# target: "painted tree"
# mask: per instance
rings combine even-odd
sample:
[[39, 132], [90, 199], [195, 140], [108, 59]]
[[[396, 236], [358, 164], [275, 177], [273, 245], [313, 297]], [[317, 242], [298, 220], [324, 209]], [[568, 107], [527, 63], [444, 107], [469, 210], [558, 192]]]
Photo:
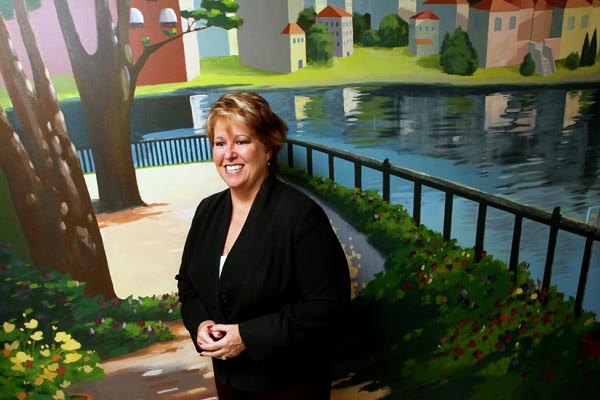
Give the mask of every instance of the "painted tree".
[[86, 282], [86, 292], [91, 295], [101, 294], [110, 299], [116, 297], [112, 283], [100, 232], [87, 188], [75, 149], [68, 136], [65, 123], [53, 85], [49, 78], [33, 32], [24, 1], [15, 0], [14, 8], [33, 73], [33, 87], [24, 75], [3, 18], [0, 18], [0, 70], [20, 125], [21, 135], [17, 134], [8, 119], [4, 110], [0, 105], [0, 165], [8, 183], [12, 200], [34, 264], [43, 267], [53, 267], [62, 272], [71, 274], [75, 279]]
[[478, 54], [471, 42], [467, 33], [459, 27], [450, 35], [446, 34], [441, 47], [440, 59], [440, 63], [445, 73], [457, 75], [471, 75], [478, 69]]
[[67, 0], [54, 0], [61, 28], [67, 48], [86, 121], [96, 169], [101, 211], [118, 210], [144, 204], [139, 192], [131, 151], [130, 129], [131, 121], [131, 110], [134, 98], [138, 76], [149, 57], [169, 42], [180, 39], [183, 35], [214, 26], [230, 29], [240, 27], [243, 21], [232, 14], [239, 8], [235, 0], [202, 0], [201, 9], [181, 12], [181, 16], [188, 20], [183, 32], [170, 33], [162, 38], [150, 38], [141, 55], [134, 61], [129, 39], [130, 0], [116, 0], [117, 23], [114, 24], [108, 0], [95, 0], [97, 48], [94, 54], [88, 54], [81, 42]]

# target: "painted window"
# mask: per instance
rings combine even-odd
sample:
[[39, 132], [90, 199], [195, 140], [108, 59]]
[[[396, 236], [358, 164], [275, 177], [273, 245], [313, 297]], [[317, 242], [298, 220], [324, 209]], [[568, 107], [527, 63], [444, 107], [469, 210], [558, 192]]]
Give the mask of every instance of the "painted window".
[[139, 27], [143, 26], [144, 22], [144, 18], [143, 15], [139, 9], [131, 7], [130, 12], [130, 25], [133, 27]]
[[516, 27], [516, 23], [517, 19], [516, 16], [512, 16], [509, 21], [509, 28], [510, 30], [514, 30]]
[[589, 17], [588, 15], [585, 15], [582, 17], [581, 28], [586, 28], [588, 27]]
[[161, 10], [160, 14], [159, 19], [161, 26], [176, 26], [177, 22], [177, 17], [174, 10], [171, 8], [165, 8]]
[[494, 31], [500, 31], [502, 28], [502, 19], [498, 17], [498, 18], [495, 19], [494, 24]]
[[575, 25], [575, 16], [570, 16], [568, 20], [568, 24], [567, 29], [569, 30], [573, 30]]

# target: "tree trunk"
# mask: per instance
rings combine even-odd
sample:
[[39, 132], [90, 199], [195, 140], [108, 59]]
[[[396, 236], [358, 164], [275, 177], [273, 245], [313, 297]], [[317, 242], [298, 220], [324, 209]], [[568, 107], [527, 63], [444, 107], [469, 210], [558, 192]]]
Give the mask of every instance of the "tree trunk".
[[22, 0], [15, 1], [15, 10], [34, 73], [36, 85], [35, 91], [19, 68], [20, 62], [11, 47], [10, 38], [3, 19], [0, 18], [0, 69], [22, 129], [22, 143], [0, 107], [0, 166], [5, 173], [10, 188], [11, 194], [34, 264], [41, 267], [51, 266], [62, 272], [71, 274], [74, 279], [87, 282], [85, 292], [91, 295], [101, 294], [110, 299], [116, 297], [110, 275], [102, 240], [91, 201], [75, 149], [67, 134], [64, 120], [51, 81], [46, 77], [44, 65]]
[[61, 28], [67, 47], [86, 120], [92, 148], [100, 199], [100, 211], [112, 211], [136, 206], [145, 205], [140, 196], [131, 152], [130, 127], [130, 116], [133, 99], [131, 76], [133, 60], [128, 38], [129, 26], [129, 1], [118, 1], [118, 23], [114, 29], [108, 1], [96, 0], [97, 52], [91, 55], [86, 52], [82, 45], [74, 24], [73, 18], [66, 0], [54, 0]]

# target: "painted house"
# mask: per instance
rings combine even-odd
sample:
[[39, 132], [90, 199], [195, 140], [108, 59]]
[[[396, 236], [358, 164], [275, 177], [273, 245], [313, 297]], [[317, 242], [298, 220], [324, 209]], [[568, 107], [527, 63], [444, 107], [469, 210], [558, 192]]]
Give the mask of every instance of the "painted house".
[[238, 29], [238, 46], [240, 62], [244, 65], [281, 73], [288, 73], [297, 69], [297, 60], [292, 57], [289, 40], [295, 36], [282, 33], [290, 23], [295, 23], [299, 14], [304, 8], [304, 0], [237, 0], [239, 7], [237, 15], [244, 20], [244, 24]]
[[286, 38], [286, 42], [289, 46], [287, 52], [290, 56], [290, 70], [286, 72], [290, 73], [303, 68], [307, 64], [306, 51], [306, 38], [304, 30], [296, 23], [292, 22], [285, 27], [281, 33]]
[[[154, 44], [166, 38], [164, 31], [176, 30], [176, 32], [183, 32], [188, 28], [187, 21], [179, 17], [182, 9], [194, 9], [194, 0], [159, 0], [155, 1], [139, 0], [131, 0], [130, 25], [130, 42], [135, 60], [140, 56], [144, 48], [144, 43]], [[200, 75], [199, 53], [197, 36], [189, 33], [181, 38], [165, 45], [151, 56], [146, 63], [138, 78], [138, 85], [151, 85], [168, 83], [187, 82]]]
[[465, 32], [468, 32], [469, 8], [469, 4], [468, 0], [426, 0], [419, 8], [419, 12], [429, 10], [439, 17], [439, 32], [440, 41], [442, 41], [447, 33], [452, 34], [458, 26]]
[[354, 51], [352, 14], [336, 6], [328, 6], [316, 15], [316, 23], [320, 23], [324, 24], [332, 35], [334, 40], [334, 46], [333, 55], [336, 57], [346, 57], [352, 55]]
[[479, 67], [484, 68], [520, 64], [527, 51], [526, 45], [516, 48], [518, 29], [518, 19], [520, 12], [520, 8], [504, 0], [484, 0], [470, 6], [468, 35], [479, 56]]
[[304, 0], [304, 8], [309, 8], [311, 7], [316, 11], [314, 12], [318, 13], [325, 8], [328, 4], [327, 5], [327, 0]]
[[551, 0], [550, 3], [553, 9], [551, 29], [550, 37], [557, 37], [561, 38], [561, 43], [559, 55], [560, 59], [566, 58], [570, 53], [578, 52], [580, 54], [584, 42], [586, 33], [589, 34], [590, 39], [593, 32], [593, 28], [597, 21], [592, 21], [592, 17], [596, 15], [593, 8], [597, 9], [597, 2], [595, 7], [591, 3], [586, 0]]
[[409, 24], [409, 51], [414, 54], [420, 56], [426, 56], [436, 54], [439, 52], [440, 44], [440, 20], [432, 11], [428, 10], [411, 17]]

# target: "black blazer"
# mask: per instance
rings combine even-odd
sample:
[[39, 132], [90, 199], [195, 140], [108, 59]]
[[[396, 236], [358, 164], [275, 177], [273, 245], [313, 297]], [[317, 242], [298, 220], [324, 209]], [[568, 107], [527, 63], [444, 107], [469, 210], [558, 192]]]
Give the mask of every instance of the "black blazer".
[[229, 189], [213, 195], [199, 203], [186, 241], [179, 273], [177, 276], [182, 318], [195, 344], [198, 326], [203, 320], [213, 320], [217, 323], [238, 324], [246, 350], [237, 357], [225, 360], [213, 359], [213, 365], [216, 378], [240, 390], [271, 390], [299, 383], [317, 375], [330, 374], [335, 325], [350, 301], [350, 283], [347, 259], [324, 211], [309, 197], [274, 177], [269, 177], [258, 192], [243, 228], [227, 257], [220, 279], [218, 274], [220, 257], [226, 237], [232, 209]]

